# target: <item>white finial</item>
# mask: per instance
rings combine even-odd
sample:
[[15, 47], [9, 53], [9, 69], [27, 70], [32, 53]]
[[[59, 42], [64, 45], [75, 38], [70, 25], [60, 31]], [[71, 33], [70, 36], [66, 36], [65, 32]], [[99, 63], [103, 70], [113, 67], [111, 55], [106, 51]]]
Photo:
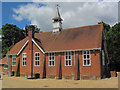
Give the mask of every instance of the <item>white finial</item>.
[[58, 1], [56, 4], [57, 9], [59, 6], [60, 8], [60, 5]]
[[59, 8], [57, 7], [60, 7], [59, 3], [57, 2], [55, 6], [56, 6], [56, 16], [51, 20], [55, 20], [53, 22], [53, 33], [57, 33], [61, 31], [62, 29], [62, 18], [60, 17]]

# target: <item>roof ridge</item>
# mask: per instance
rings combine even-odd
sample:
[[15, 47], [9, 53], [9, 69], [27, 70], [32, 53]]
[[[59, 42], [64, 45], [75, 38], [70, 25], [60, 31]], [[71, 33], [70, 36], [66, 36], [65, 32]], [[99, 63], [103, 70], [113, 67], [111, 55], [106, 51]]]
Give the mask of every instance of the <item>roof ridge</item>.
[[[100, 25], [102, 24], [96, 24], [94, 25], [90, 25], [77, 27], [70, 28], [62, 29], [64, 30], [68, 30], [80, 28], [88, 27]], [[45, 33], [49, 33], [53, 31], [49, 31], [45, 32], [35, 33], [36, 34]]]
[[100, 25], [102, 24], [96, 24], [94, 25], [90, 25], [77, 27], [64, 29], [62, 30], [68, 30], [80, 28], [88, 27]]

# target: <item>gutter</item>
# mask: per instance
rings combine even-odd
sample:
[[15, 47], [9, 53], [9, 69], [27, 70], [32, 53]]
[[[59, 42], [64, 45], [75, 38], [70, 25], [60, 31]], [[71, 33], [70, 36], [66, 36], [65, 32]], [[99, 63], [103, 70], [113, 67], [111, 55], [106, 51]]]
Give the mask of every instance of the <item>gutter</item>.
[[71, 50], [67, 50], [55, 51], [46, 51], [45, 53], [58, 52], [62, 52], [75, 51], [79, 51], [92, 50], [100, 50], [101, 52], [101, 48], [93, 48], [91, 49], [79, 49]]
[[[54, 51], [47, 51], [43, 53], [43, 54], [56, 52], [64, 52], [75, 51], [73, 52], [77, 51], [81, 51], [90, 50], [100, 50], [101, 52], [101, 48], [92, 48], [88, 49], [80, 49], [70, 50], [66, 50]], [[8, 54], [11, 55], [17, 55], [18, 57], [18, 54]]]

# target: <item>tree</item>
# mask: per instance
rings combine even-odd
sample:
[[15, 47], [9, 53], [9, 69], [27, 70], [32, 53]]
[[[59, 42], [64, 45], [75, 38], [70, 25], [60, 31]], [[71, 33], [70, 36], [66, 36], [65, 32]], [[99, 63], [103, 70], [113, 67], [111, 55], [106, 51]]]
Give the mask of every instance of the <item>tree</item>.
[[[38, 25], [34, 25], [35, 28], [34, 33], [40, 33], [41, 31], [39, 30], [41, 29], [36, 26]], [[28, 36], [28, 25], [26, 25], [25, 28], [25, 33], [24, 31], [25, 36]]]
[[120, 67], [119, 69], [120, 63], [120, 23], [115, 24], [113, 27], [110, 27], [110, 25], [105, 23], [106, 22], [101, 21], [103, 22], [98, 22], [100, 23], [98, 24], [103, 23], [103, 30], [105, 34], [107, 43], [107, 49], [110, 62], [109, 66], [110, 68], [110, 70], [120, 71]]
[[24, 38], [25, 38], [24, 31], [15, 25], [11, 24], [4, 24], [6, 25], [2, 25], [2, 37], [3, 35], [2, 40], [2, 54], [3, 58], [8, 51], [9, 50], [11, 49], [14, 44], [15, 46], [15, 42], [16, 43]]
[[107, 31], [106, 36], [107, 44], [108, 48], [106, 49], [108, 49], [108, 53], [110, 61], [110, 69], [113, 70], [120, 71], [120, 67], [119, 69], [120, 63], [120, 23], [115, 24], [112, 28], [109, 29], [111, 30]]
[[106, 35], [107, 31], [109, 31], [111, 27], [110, 26], [110, 25], [102, 21], [97, 24], [99, 24], [103, 23], [103, 29]]

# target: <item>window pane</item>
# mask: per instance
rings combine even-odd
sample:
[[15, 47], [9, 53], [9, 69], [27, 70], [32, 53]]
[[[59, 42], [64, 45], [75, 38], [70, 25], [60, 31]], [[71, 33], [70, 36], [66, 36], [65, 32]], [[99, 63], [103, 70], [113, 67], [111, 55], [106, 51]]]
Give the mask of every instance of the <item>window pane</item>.
[[49, 57], [49, 60], [51, 60], [51, 57]]
[[38, 60], [40, 60], [40, 57], [38, 57]]
[[38, 62], [39, 58], [38, 56], [36, 60], [37, 60]]
[[35, 65], [37, 65], [37, 62], [35, 62]]
[[86, 65], [86, 60], [84, 60], [84, 65]]
[[54, 53], [52, 53], [52, 56], [54, 56]]
[[86, 51], [84, 51], [84, 54], [86, 54]]
[[22, 65], [25, 66], [26, 64], [26, 53], [23, 53], [22, 56]]
[[71, 56], [69, 56], [69, 59], [71, 59]]
[[88, 54], [87, 57], [88, 58], [90, 58]]
[[68, 56], [66, 56], [66, 59], [68, 59]]
[[39, 62], [37, 60], [37, 65], [39, 65]]
[[38, 65], [40, 65], [40, 62], [38, 60]]
[[84, 51], [83, 58], [83, 65], [90, 65], [90, 51], [88, 50], [86, 51]]
[[87, 51], [87, 54], [89, 54], [89, 51]]
[[52, 60], [54, 60], [54, 57], [52, 57]]
[[86, 59], [86, 55], [84, 55], [84, 59]]
[[49, 65], [52, 66], [54, 65], [54, 61], [55, 57], [54, 58], [55, 54], [53, 53], [49, 53]]
[[69, 52], [69, 55], [71, 55], [71, 52]]
[[71, 60], [69, 60], [69, 65], [71, 65]]
[[64, 65], [68, 66], [71, 65], [71, 52], [65, 52], [65, 60], [66, 64]]
[[67, 51], [65, 54], [67, 55]]
[[54, 61], [52, 61], [52, 65], [54, 65]]
[[37, 60], [37, 57], [35, 57], [35, 60]]
[[51, 61], [49, 62], [50, 64], [51, 66]]
[[66, 61], [66, 65], [68, 65], [68, 61]]
[[89, 59], [88, 61], [87, 59], [87, 65], [91, 64], [90, 63]]

